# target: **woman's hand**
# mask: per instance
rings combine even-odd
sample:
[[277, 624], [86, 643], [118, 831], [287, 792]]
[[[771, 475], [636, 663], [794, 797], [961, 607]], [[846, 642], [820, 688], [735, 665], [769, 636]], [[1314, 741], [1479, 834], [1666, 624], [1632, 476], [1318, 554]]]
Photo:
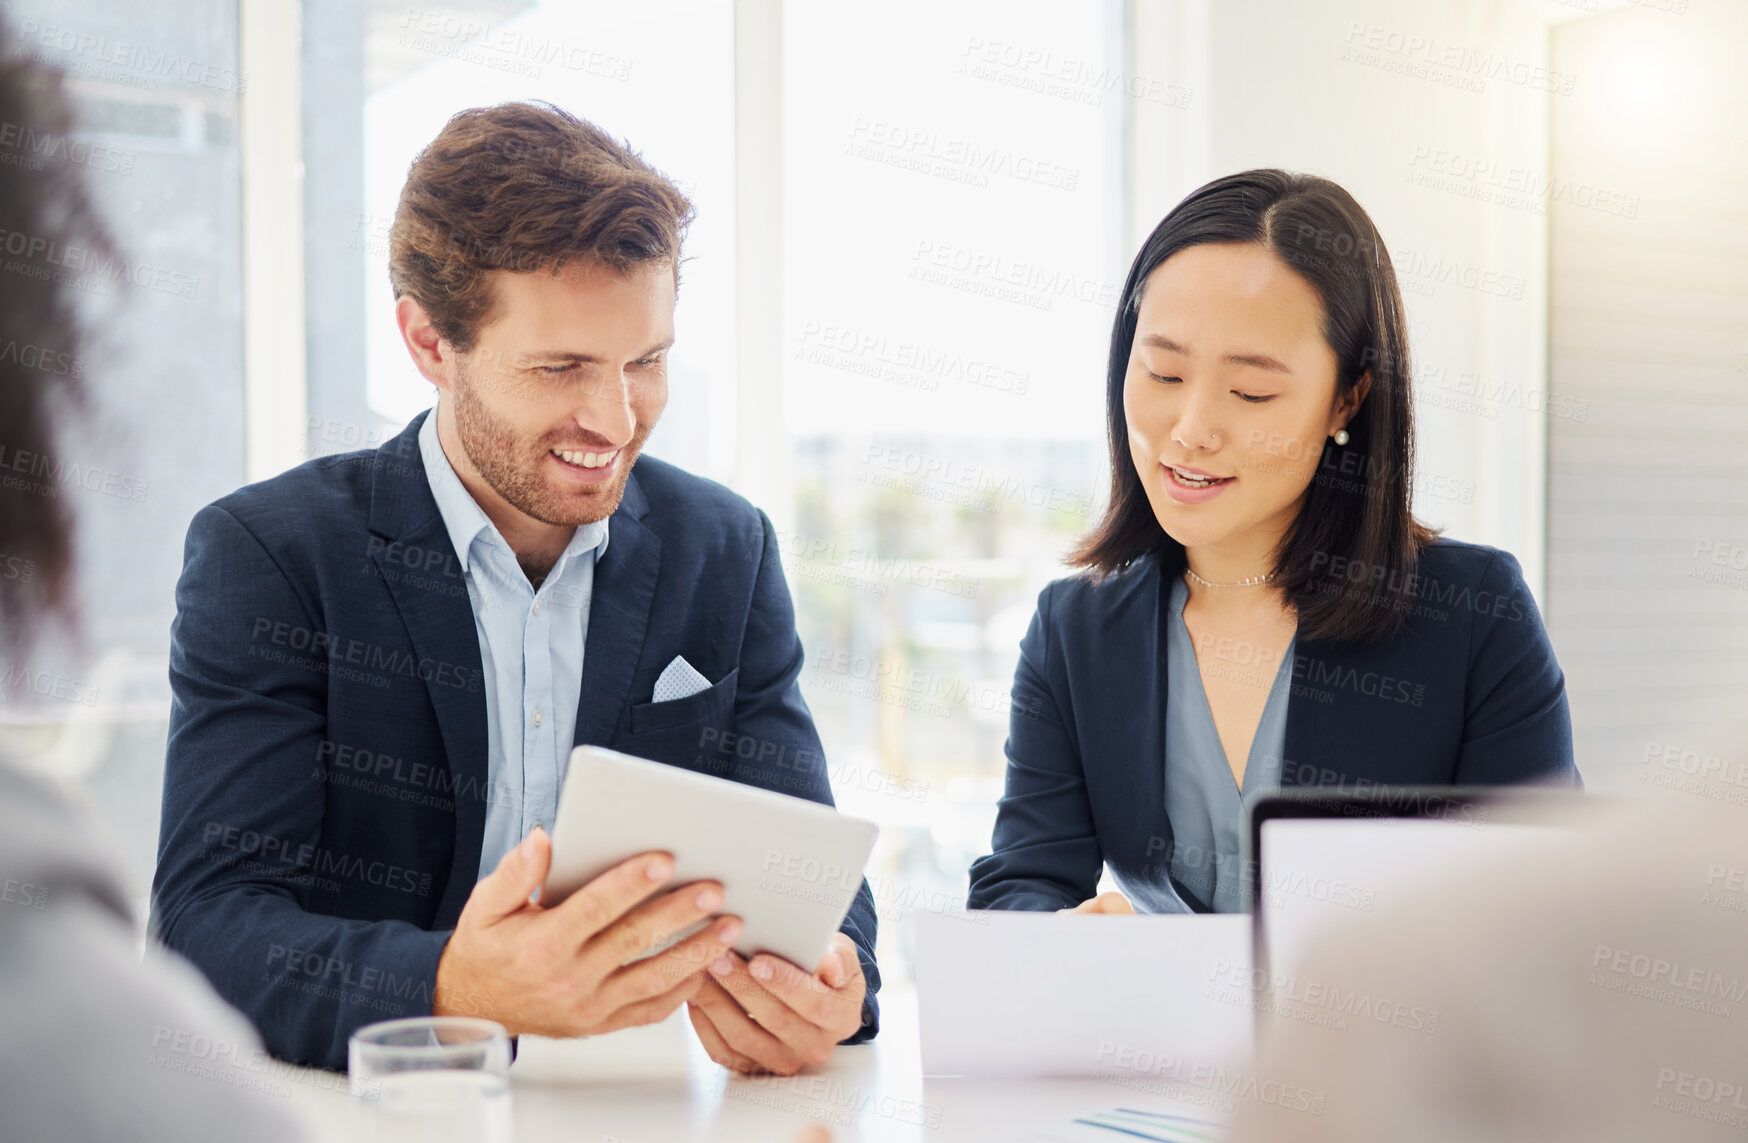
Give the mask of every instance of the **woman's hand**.
[[1058, 910], [1063, 913], [1112, 914], [1134, 914], [1135, 911], [1130, 901], [1121, 893], [1113, 891], [1101, 894], [1070, 909]]

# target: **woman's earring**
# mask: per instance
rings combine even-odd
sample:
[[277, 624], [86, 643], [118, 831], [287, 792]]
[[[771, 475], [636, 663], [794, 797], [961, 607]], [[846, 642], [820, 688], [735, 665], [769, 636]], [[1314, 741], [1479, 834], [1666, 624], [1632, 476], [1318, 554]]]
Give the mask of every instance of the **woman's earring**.
[[1350, 441], [1350, 436], [1347, 430], [1345, 428], [1337, 430], [1333, 437], [1334, 443], [1338, 446], [1344, 446]]

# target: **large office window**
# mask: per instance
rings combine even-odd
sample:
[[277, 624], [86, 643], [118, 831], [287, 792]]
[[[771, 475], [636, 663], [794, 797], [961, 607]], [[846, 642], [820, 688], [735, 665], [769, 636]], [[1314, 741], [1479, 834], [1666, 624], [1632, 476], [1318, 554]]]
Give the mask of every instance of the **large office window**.
[[1016, 652], [1041, 590], [1103, 496], [1104, 356], [1125, 264], [1120, 246], [1122, 93], [1105, 81], [1122, 70], [1120, 41], [1103, 5], [941, 5], [912, 0], [895, 6], [787, 5], [784, 34], [784, 337], [782, 407], [766, 414], [792, 451], [785, 559], [808, 657], [802, 684], [825, 741], [840, 805], [883, 825], [870, 880], [880, 912], [882, 969], [895, 984], [909, 979], [911, 920], [919, 909], [962, 909], [969, 862], [988, 850], [995, 800], [1000, 794]]
[[[779, 481], [738, 481], [777, 522], [807, 661], [801, 687], [819, 725], [840, 806], [883, 826], [871, 878], [881, 908], [883, 969], [895, 985], [908, 981], [909, 918], [917, 908], [962, 908], [967, 864], [986, 847], [1001, 776], [1013, 659], [1036, 596], [1087, 521], [1102, 484], [1103, 353], [1122, 272], [1119, 244], [1121, 108], [1107, 81], [1120, 50], [1115, 5], [1089, 5], [1068, 15], [1046, 4], [860, 9], [842, 5], [784, 4], [738, 50], [782, 60], [780, 70], [737, 75], [735, 7], [701, 0], [628, 5], [504, 3], [431, 8], [305, 0], [303, 52], [310, 454], [374, 445], [433, 400], [398, 340], [386, 270], [387, 233], [408, 163], [454, 111], [508, 99], [544, 98], [621, 136], [686, 188], [699, 208], [683, 268], [669, 403], [649, 450], [698, 474], [725, 480], [775, 473]], [[774, 230], [737, 216], [737, 115], [760, 90], [779, 99], [778, 164], [739, 183], [743, 193], [781, 195]], [[781, 377], [737, 378], [736, 339], [780, 324]], [[737, 258], [775, 264], [778, 299], [736, 295]]]

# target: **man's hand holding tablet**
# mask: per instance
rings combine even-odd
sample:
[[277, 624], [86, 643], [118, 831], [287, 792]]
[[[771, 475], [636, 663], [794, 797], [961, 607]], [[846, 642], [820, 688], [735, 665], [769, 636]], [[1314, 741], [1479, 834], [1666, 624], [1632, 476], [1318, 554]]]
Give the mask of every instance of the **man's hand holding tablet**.
[[724, 903], [721, 885], [703, 880], [651, 897], [673, 875], [674, 861], [666, 853], [645, 853], [616, 865], [549, 909], [529, 899], [546, 880], [552, 854], [550, 837], [537, 828], [473, 889], [440, 960], [436, 975], [433, 1015], [487, 1015], [514, 1033], [571, 1038], [661, 1021], [698, 992], [706, 966], [730, 949], [743, 930], [739, 917], [723, 916], [663, 953], [637, 959], [664, 938], [710, 917]]
[[858, 1030], [866, 986], [854, 943], [839, 932], [813, 975], [778, 957], [760, 953], [748, 963], [730, 949], [711, 963], [709, 976], [688, 1003], [691, 1022], [712, 1060], [742, 1073], [769, 1072], [784, 1076], [827, 1062], [835, 1045]]
[[[705, 972], [696, 982], [658, 997], [663, 1017], [683, 998], [695, 1030], [713, 1060], [736, 1071], [789, 1074], [826, 1062], [835, 1046], [862, 1027], [868, 987], [855, 943], [838, 929], [862, 882], [861, 874], [878, 831], [873, 823], [846, 817], [830, 806], [599, 748], [579, 747], [574, 753], [556, 816], [556, 852], [542, 898], [563, 914], [577, 895], [592, 892], [626, 868], [624, 854], [655, 851], [673, 855], [676, 880], [715, 890], [714, 902], [737, 917], [733, 938], [722, 938], [719, 920], [699, 932], [712, 934], [708, 957], [690, 951], [672, 971]], [[662, 923], [624, 934], [622, 961], [659, 946], [661, 934], [686, 935], [688, 940], [650, 958], [665, 959], [699, 940], [686, 926], [711, 914], [693, 899], [687, 912], [663, 913]], [[620, 910], [637, 895], [634, 881], [624, 896], [607, 896]]]

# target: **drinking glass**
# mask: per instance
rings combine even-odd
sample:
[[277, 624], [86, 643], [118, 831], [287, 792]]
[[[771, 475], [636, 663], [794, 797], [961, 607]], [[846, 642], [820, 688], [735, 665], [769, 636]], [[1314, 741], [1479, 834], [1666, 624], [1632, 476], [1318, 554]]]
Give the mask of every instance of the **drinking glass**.
[[422, 1017], [374, 1023], [357, 1030], [349, 1040], [350, 1084], [360, 1125], [371, 1139], [428, 1143], [511, 1143], [513, 1132], [508, 1076], [509, 1046], [505, 1027], [490, 1020], [467, 1017]]

